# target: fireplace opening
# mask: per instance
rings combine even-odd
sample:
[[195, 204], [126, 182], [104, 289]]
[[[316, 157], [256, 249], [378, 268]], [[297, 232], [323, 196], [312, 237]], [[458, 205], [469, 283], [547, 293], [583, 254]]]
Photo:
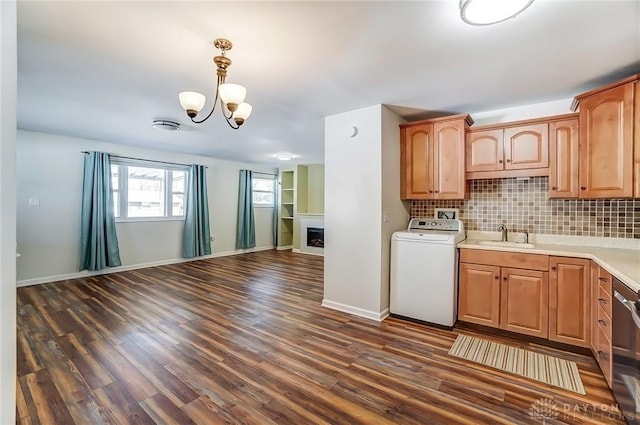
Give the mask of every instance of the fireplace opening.
[[307, 227], [307, 246], [311, 247], [320, 248], [324, 248], [324, 228], [312, 227]]

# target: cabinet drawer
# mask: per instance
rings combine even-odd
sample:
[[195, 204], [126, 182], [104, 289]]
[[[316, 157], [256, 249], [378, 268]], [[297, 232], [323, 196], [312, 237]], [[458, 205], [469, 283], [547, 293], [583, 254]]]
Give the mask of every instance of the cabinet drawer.
[[604, 333], [607, 337], [607, 338], [611, 339], [611, 321], [610, 317], [607, 313], [602, 306], [599, 306], [596, 320], [596, 324], [600, 332]]
[[605, 311], [610, 318], [612, 314], [612, 298], [609, 292], [606, 291], [604, 285], [600, 284], [598, 288], [598, 298], [597, 300], [599, 308]]
[[609, 295], [612, 294], [612, 277], [610, 273], [606, 270], [600, 266], [596, 266], [598, 267], [598, 278], [599, 286], [606, 291]]
[[612, 380], [611, 372], [612, 370], [612, 358], [611, 354], [612, 348], [610, 340], [607, 336], [600, 327], [598, 335], [598, 350], [596, 353], [596, 358], [605, 377], [610, 388], [611, 388]]
[[460, 249], [460, 262], [489, 265], [530, 270], [548, 271], [549, 260], [549, 256], [536, 254], [528, 254], [512, 252], [492, 251], [488, 250], [466, 249]]

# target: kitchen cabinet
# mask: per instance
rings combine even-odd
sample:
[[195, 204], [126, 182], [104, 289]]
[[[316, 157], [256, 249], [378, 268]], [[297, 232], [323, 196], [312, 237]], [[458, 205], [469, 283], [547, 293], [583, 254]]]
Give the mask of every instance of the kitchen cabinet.
[[501, 273], [502, 279], [500, 292], [501, 296], [500, 303], [500, 328], [506, 330], [543, 338], [548, 338], [548, 320], [549, 316], [548, 307], [548, 272], [533, 270], [502, 268]]
[[466, 175], [468, 179], [481, 178], [489, 178], [512, 177], [532, 175], [548, 175], [549, 161], [549, 124], [545, 121], [526, 121], [522, 122], [480, 127], [470, 130], [467, 134], [465, 142], [466, 148]]
[[458, 316], [460, 320], [495, 327], [499, 327], [500, 289], [500, 267], [496, 266], [461, 263], [459, 277], [459, 303]]
[[579, 185], [578, 176], [579, 158], [578, 150], [579, 145], [578, 134], [579, 122], [577, 118], [559, 121], [554, 121], [549, 123], [549, 147], [550, 155], [549, 178], [549, 198], [578, 198], [579, 194]]
[[465, 179], [465, 133], [469, 125], [473, 122], [467, 114], [405, 124], [401, 124], [401, 199], [464, 199], [467, 195], [467, 183]]
[[549, 339], [555, 341], [586, 347], [590, 346], [591, 334], [591, 296], [590, 275], [591, 269], [589, 260], [564, 257], [550, 257], [549, 264], [550, 268], [549, 279]]
[[612, 337], [611, 323], [612, 309], [612, 279], [611, 274], [594, 262], [591, 262], [591, 317], [590, 324], [592, 340], [590, 346], [610, 388], [612, 384], [612, 345], [611, 341]]
[[468, 249], [461, 249], [460, 257], [459, 320], [494, 327], [524, 334], [547, 338], [548, 331], [548, 256], [544, 255]]
[[579, 109], [579, 166], [580, 198], [627, 198], [640, 195], [640, 143], [638, 134], [640, 130], [636, 94], [639, 90], [640, 74], [575, 97], [572, 109]]

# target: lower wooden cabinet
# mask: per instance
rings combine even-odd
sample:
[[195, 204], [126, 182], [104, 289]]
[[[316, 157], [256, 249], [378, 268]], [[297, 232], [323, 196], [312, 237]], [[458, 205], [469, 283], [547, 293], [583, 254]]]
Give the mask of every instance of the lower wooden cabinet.
[[458, 315], [460, 320], [495, 327], [499, 327], [500, 289], [500, 267], [487, 265], [471, 264], [461, 263], [460, 266], [459, 282], [460, 286]]
[[612, 387], [612, 331], [611, 327], [612, 305], [612, 277], [610, 273], [592, 261], [591, 266], [591, 318], [590, 322], [591, 336], [592, 340], [590, 346], [609, 386]]
[[591, 315], [590, 260], [562, 257], [550, 257], [549, 292], [549, 339], [564, 343], [586, 347], [590, 346], [591, 334]]
[[501, 268], [502, 282], [500, 292], [500, 328], [511, 331], [543, 338], [548, 337], [548, 273], [535, 270], [527, 270], [507, 268]]
[[[479, 250], [461, 250], [460, 260], [459, 301], [458, 315], [460, 320], [534, 336], [546, 338], [548, 334], [548, 257], [543, 255], [511, 253]], [[528, 265], [535, 270], [522, 269]], [[511, 267], [501, 267], [502, 264]]]

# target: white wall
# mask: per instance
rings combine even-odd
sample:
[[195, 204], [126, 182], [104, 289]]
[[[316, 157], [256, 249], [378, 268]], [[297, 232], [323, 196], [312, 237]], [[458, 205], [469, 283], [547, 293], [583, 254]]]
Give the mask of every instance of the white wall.
[[16, 398], [16, 283], [16, 180], [15, 161], [16, 137], [16, 88], [17, 84], [16, 3], [11, 0], [2, 0], [0, 4], [0, 156], [0, 424], [15, 424]]
[[[17, 231], [19, 257], [17, 274], [19, 285], [59, 279], [78, 272], [83, 155], [81, 151], [96, 150], [137, 158], [168, 161], [187, 164], [194, 163], [208, 166], [207, 175], [211, 233], [216, 238], [211, 247], [214, 255], [235, 252], [235, 245], [239, 171], [245, 168], [274, 174], [274, 169], [198, 156], [135, 148], [115, 144], [28, 131], [19, 129], [17, 143], [17, 206], [18, 210]], [[183, 221], [151, 221], [147, 222], [122, 222], [116, 224], [123, 267], [129, 267], [182, 260], [182, 231]], [[272, 208], [256, 208], [256, 249], [272, 247]], [[40, 206], [28, 206], [28, 198], [38, 198]]]
[[400, 198], [400, 137], [399, 124], [406, 122], [395, 113], [385, 106], [382, 107], [382, 171], [381, 175], [382, 181], [382, 242], [382, 250], [380, 307], [381, 311], [389, 308], [390, 255], [391, 237], [395, 231], [406, 229], [409, 218], [410, 202], [403, 202]]
[[572, 102], [572, 98], [534, 104], [520, 106], [502, 109], [487, 111], [476, 112], [470, 114], [474, 120], [474, 125], [476, 126], [523, 120], [571, 113], [570, 106]]
[[[407, 212], [399, 201], [399, 131], [397, 125], [399, 118], [385, 108], [385, 119], [383, 124], [383, 108], [381, 104], [325, 118], [325, 272], [323, 305], [374, 319], [384, 318], [388, 304], [388, 269], [389, 258], [387, 244], [391, 232], [406, 227]], [[359, 129], [358, 134], [352, 138], [348, 135], [354, 125]], [[383, 209], [387, 212], [390, 221], [383, 226]], [[389, 158], [383, 159], [383, 151]]]

